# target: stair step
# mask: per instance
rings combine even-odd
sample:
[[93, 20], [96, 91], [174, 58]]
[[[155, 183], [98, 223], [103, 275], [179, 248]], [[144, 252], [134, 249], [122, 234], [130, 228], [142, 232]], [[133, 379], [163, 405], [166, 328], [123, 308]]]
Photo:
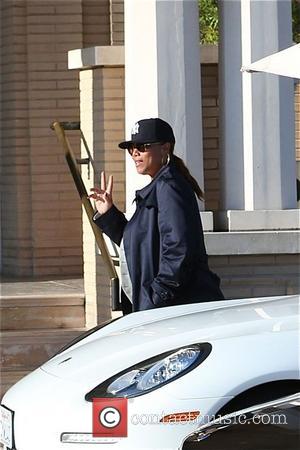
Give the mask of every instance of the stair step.
[[4, 295], [0, 297], [1, 326], [1, 330], [24, 330], [66, 328], [80, 328], [85, 326], [85, 311], [84, 309], [85, 301], [83, 293], [71, 293], [61, 294], [52, 294]]
[[82, 333], [86, 331], [86, 328], [80, 327], [81, 328], [63, 329], [55, 329], [11, 331], [4, 331], [0, 333], [0, 346], [1, 364], [2, 370], [18, 370], [29, 371], [35, 369], [51, 357], [66, 344]]

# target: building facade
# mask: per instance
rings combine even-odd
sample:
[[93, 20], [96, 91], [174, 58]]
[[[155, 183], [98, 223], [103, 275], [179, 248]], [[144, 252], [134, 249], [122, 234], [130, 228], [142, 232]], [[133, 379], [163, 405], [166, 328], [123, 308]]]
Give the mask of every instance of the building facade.
[[[126, 133], [125, 92], [124, 5], [120, 0], [49, 0], [3, 0], [0, 6], [2, 43], [1, 75], [1, 273], [7, 277], [46, 277], [85, 276], [86, 320], [89, 325], [110, 317], [109, 280], [89, 225], [84, 214], [61, 148], [50, 125], [54, 121], [79, 121], [98, 169], [95, 175], [89, 166], [82, 166], [82, 175], [88, 188], [97, 183], [101, 169], [115, 176], [114, 201], [120, 209], [126, 210], [126, 167], [125, 154], [116, 147]], [[285, 216], [281, 225], [272, 226], [278, 215], [244, 217], [242, 221], [235, 213], [224, 215], [224, 210], [235, 209], [227, 204], [224, 195], [236, 183], [226, 165], [229, 161], [219, 140], [224, 140], [224, 112], [229, 116], [231, 107], [224, 103], [224, 90], [229, 91], [228, 81], [219, 65], [232, 60], [226, 38], [230, 36], [228, 15], [233, 11], [223, 10], [224, 46], [219, 49], [210, 46], [199, 49], [199, 67], [201, 63], [201, 107], [202, 115], [205, 210], [211, 214], [207, 224], [206, 242], [212, 268], [220, 275], [225, 296], [232, 298], [284, 294], [299, 292], [299, 243], [297, 227], [298, 213], [294, 208], [291, 216]], [[294, 82], [295, 128], [296, 159], [300, 161], [300, 84]], [[86, 157], [78, 131], [68, 132], [68, 137], [77, 157]], [[264, 163], [265, 174], [273, 168], [272, 154]], [[77, 49], [81, 58], [77, 65], [68, 53]], [[244, 221], [255, 223], [250, 229], [245, 228]], [[220, 113], [220, 101], [223, 97], [223, 114]], [[229, 140], [233, 138], [232, 129], [228, 128]], [[231, 39], [238, 39], [236, 30]], [[230, 229], [230, 220], [237, 224]]]

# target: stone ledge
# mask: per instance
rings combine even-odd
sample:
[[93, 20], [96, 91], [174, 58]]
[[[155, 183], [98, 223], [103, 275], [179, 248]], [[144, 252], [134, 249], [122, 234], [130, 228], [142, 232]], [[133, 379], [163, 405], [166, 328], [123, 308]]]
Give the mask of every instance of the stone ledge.
[[[96, 46], [82, 49], [76, 49], [68, 51], [68, 67], [71, 71], [73, 69], [82, 70], [104, 66], [125, 66], [125, 46]], [[199, 50], [199, 58], [202, 64], [218, 64], [218, 45], [200, 45]]]
[[233, 210], [223, 211], [215, 213], [215, 222], [219, 230], [240, 231], [251, 231], [292, 230], [299, 230], [300, 224], [300, 209], [287, 209], [285, 210], [256, 210], [252, 211], [238, 210]]
[[43, 342], [52, 343], [60, 342], [61, 337], [64, 337], [70, 340], [87, 331], [89, 329], [85, 327], [73, 327], [75, 328], [63, 329], [46, 329], [24, 330], [4, 330], [0, 332], [0, 346], [4, 344], [16, 344], [20, 345], [30, 343], [36, 343], [37, 345]]
[[200, 58], [201, 64], [218, 64], [218, 45], [210, 44], [206, 44], [204, 45], [200, 45]]
[[81, 49], [75, 49], [68, 52], [68, 69], [78, 69], [82, 70], [102, 66], [124, 66], [125, 62], [125, 50], [124, 46], [98, 46]]
[[28, 307], [32, 308], [33, 307], [53, 307], [76, 306], [84, 306], [85, 302], [84, 294], [65, 294], [61, 294], [43, 295], [32, 294], [24, 295], [1, 295], [0, 300], [0, 308], [7, 308], [16, 307], [21, 308]]
[[213, 221], [213, 213], [210, 211], [201, 211], [200, 213], [203, 230], [204, 231], [213, 231], [213, 226], [214, 228]]
[[300, 231], [262, 231], [244, 232], [222, 232], [204, 233], [206, 246], [208, 255], [218, 256], [229, 255], [252, 255], [275, 254], [300, 254]]
[[[203, 225], [206, 248], [208, 255], [212, 256], [247, 255], [292, 254], [300, 254], [300, 231], [278, 231], [228, 232], [216, 232], [208, 231]], [[207, 226], [210, 227], [211, 216], [207, 216]], [[203, 220], [203, 213], [201, 213], [202, 222]], [[116, 266], [117, 271], [120, 269]], [[100, 255], [99, 249], [98, 254]]]

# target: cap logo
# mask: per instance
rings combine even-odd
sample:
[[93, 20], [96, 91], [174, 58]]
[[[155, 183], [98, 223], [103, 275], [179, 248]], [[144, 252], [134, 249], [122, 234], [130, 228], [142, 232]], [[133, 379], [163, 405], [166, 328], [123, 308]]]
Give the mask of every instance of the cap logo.
[[137, 121], [132, 128], [131, 134], [138, 134], [139, 132], [139, 124]]

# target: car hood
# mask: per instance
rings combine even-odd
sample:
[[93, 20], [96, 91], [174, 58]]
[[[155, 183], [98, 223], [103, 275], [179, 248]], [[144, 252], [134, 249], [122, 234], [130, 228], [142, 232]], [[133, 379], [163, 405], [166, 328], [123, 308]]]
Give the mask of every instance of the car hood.
[[86, 386], [93, 386], [113, 375], [137, 363], [167, 351], [195, 343], [212, 342], [216, 340], [253, 334], [276, 333], [297, 328], [297, 316], [299, 301], [299, 296], [283, 296], [285, 297], [260, 298], [212, 302], [177, 306], [150, 310], [134, 313], [121, 318], [98, 330], [53, 358], [41, 367], [44, 371], [57, 377], [80, 383], [84, 378]]

